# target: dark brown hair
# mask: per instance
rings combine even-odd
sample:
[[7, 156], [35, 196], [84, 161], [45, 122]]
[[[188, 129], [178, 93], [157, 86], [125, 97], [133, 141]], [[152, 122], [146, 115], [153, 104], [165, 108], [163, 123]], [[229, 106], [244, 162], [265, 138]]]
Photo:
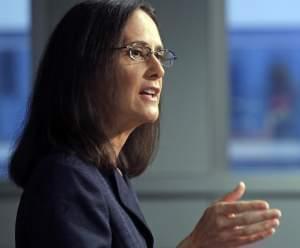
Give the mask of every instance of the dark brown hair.
[[[11, 179], [18, 185], [24, 188], [33, 170], [39, 161], [50, 152], [57, 150], [74, 153], [85, 161], [100, 167], [111, 167], [109, 155], [113, 149], [104, 131], [107, 110], [114, 87], [113, 83], [107, 84], [113, 64], [113, 47], [119, 45], [123, 28], [130, 15], [137, 9], [142, 9], [157, 23], [153, 9], [148, 5], [137, 0], [95, 0], [79, 3], [69, 10], [56, 27], [49, 40], [38, 69], [33, 91], [31, 97], [25, 126], [10, 160], [9, 172]], [[132, 177], [141, 174], [149, 164], [156, 150], [159, 138], [159, 119], [156, 122], [142, 125], [133, 131], [126, 142], [121, 152], [120, 166]]]

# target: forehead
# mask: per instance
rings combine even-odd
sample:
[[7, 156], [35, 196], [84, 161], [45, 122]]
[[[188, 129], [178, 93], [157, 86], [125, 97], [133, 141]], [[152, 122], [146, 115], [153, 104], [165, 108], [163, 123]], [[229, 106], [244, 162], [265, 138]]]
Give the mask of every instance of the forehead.
[[122, 35], [122, 40], [123, 40], [125, 44], [130, 43], [136, 41], [142, 41], [148, 44], [152, 47], [158, 47], [162, 46], [162, 43], [158, 28], [157, 27], [155, 23], [149, 15], [142, 10], [139, 9], [134, 11], [127, 21], [123, 30]]

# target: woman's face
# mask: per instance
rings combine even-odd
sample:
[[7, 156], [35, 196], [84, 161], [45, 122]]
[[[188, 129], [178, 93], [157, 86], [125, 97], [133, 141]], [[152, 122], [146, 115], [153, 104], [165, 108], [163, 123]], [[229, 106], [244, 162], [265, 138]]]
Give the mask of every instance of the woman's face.
[[[165, 72], [158, 59], [152, 54], [144, 61], [136, 61], [129, 57], [128, 48], [117, 50], [116, 63], [114, 70], [116, 74], [115, 77], [117, 81], [116, 94], [116, 100], [112, 110], [114, 125], [118, 125], [118, 131], [132, 129], [142, 124], [156, 121], [159, 115], [159, 104], [162, 86], [162, 80]], [[140, 46], [145, 46], [155, 50], [162, 48], [162, 43], [157, 26], [148, 14], [141, 10], [136, 10], [129, 18], [122, 33], [122, 46], [130, 45], [134, 43]]]

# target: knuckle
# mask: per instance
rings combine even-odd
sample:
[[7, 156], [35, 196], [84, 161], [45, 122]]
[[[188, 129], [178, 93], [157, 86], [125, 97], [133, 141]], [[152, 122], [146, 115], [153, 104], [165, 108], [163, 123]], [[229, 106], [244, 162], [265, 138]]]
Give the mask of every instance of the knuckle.
[[216, 214], [221, 214], [222, 213], [224, 208], [224, 204], [220, 202], [218, 203], [216, 203], [213, 207], [215, 215]]
[[223, 242], [227, 240], [227, 234], [225, 232], [221, 232], [218, 239], [219, 239], [219, 241]]
[[267, 229], [278, 226], [278, 221], [274, 220], [270, 220], [272, 221], [266, 221], [264, 225], [264, 229]]
[[207, 209], [208, 211], [209, 212], [215, 215], [218, 215], [220, 212], [220, 204], [218, 203], [216, 203], [212, 205]]
[[219, 232], [218, 238], [217, 238], [220, 243], [224, 242], [228, 240], [228, 234], [225, 232], [221, 232], [220, 234]]
[[265, 222], [263, 226], [264, 229], [268, 229], [270, 226], [270, 222]]
[[251, 234], [252, 233], [250, 229], [248, 228], [240, 228], [238, 229], [237, 230], [237, 234], [241, 236], [247, 236]]
[[243, 215], [240, 217], [240, 224], [242, 224], [246, 225], [251, 223], [251, 221], [247, 216]]
[[225, 225], [225, 222], [223, 218], [220, 217], [216, 219], [216, 226], [218, 229], [222, 229]]
[[268, 211], [264, 211], [262, 214], [262, 218], [265, 219], [267, 219], [271, 217], [272, 215], [272, 213]]
[[205, 211], [205, 215], [211, 215], [214, 211], [213, 206], [209, 206]]
[[238, 204], [234, 204], [232, 207], [232, 211], [235, 213], [237, 213], [241, 212], [241, 206]]

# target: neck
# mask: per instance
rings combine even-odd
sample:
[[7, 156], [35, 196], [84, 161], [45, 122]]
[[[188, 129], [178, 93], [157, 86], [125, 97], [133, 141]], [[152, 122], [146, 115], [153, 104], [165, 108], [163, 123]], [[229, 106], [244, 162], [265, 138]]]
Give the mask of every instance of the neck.
[[130, 134], [139, 126], [136, 122], [128, 121], [123, 121], [120, 118], [117, 122], [118, 124], [116, 125], [116, 120], [108, 122], [105, 129], [106, 130], [106, 134], [113, 149], [111, 156], [113, 164], [117, 165], [117, 159]]
[[128, 130], [126, 131], [121, 132], [114, 134], [108, 135], [108, 137], [113, 149], [112, 160], [115, 165], [116, 163], [116, 161], [121, 151], [129, 136], [133, 130]]

